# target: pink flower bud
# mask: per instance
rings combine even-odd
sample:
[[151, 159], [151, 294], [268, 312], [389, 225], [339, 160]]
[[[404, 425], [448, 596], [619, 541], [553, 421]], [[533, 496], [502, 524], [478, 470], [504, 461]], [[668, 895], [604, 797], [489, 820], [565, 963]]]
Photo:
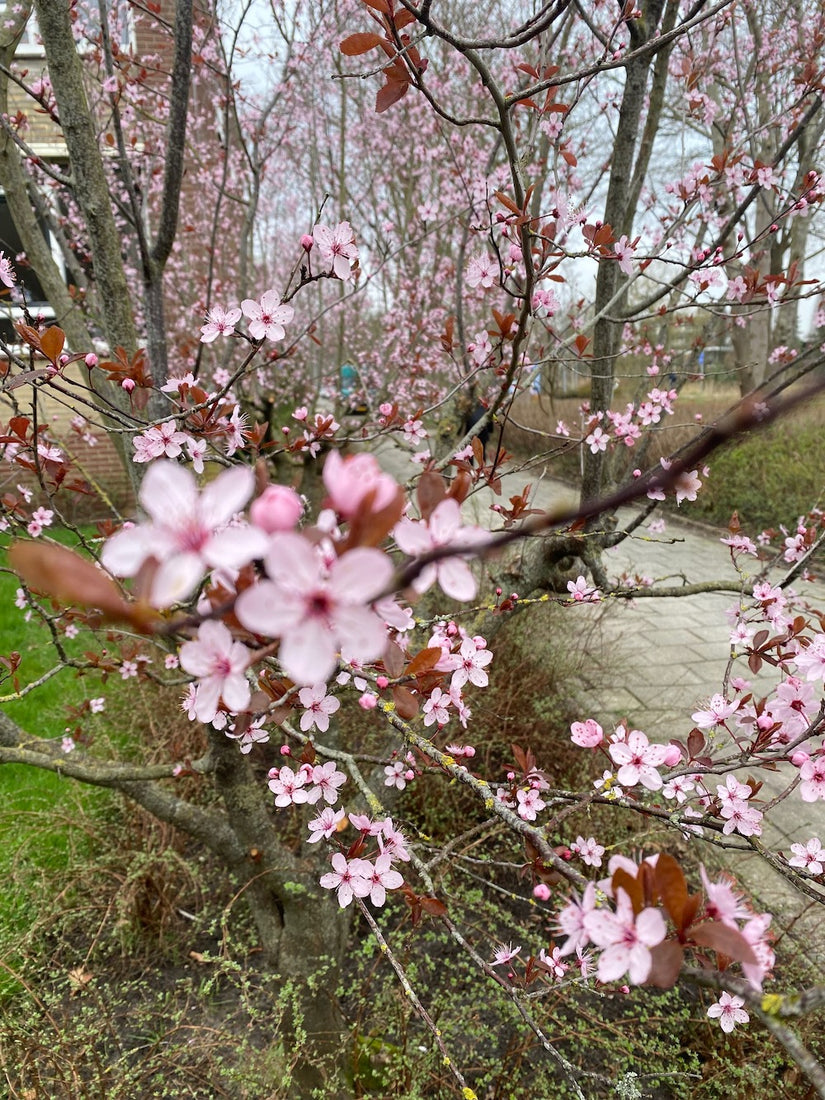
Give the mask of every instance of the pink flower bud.
[[635, 479], [641, 477], [641, 470], [637, 468], [633, 470], [632, 475]]
[[798, 750], [792, 754], [791, 761], [796, 767], [800, 767], [807, 762], [810, 758], [808, 753], [802, 750]]
[[134, 389], [136, 384], [134, 380], [130, 378], [124, 378], [121, 384], [122, 389], [128, 393], [132, 393]]
[[88, 353], [85, 357], [84, 361], [86, 366], [91, 369], [97, 365], [99, 360], [97, 355], [93, 353]]
[[381, 689], [385, 689], [388, 687], [389, 681], [386, 676], [381, 675], [376, 678], [376, 682], [377, 686]]
[[371, 710], [376, 708], [378, 700], [374, 693], [366, 692], [358, 700], [360, 706], [366, 710]]
[[471, 758], [475, 756], [476, 752], [475, 748], [472, 746], [464, 746], [464, 757]]
[[63, 353], [59, 358], [58, 362], [59, 362], [60, 366], [65, 366], [69, 361], [69, 356]]
[[382, 416], [387, 416], [391, 415], [393, 408], [392, 404], [387, 402], [383, 402], [379, 407], [379, 411]]
[[288, 744], [283, 744], [280, 748], [280, 755], [285, 756], [291, 756], [291, 750]]
[[269, 485], [250, 507], [250, 517], [254, 525], [271, 534], [278, 531], [287, 531], [294, 528], [303, 512], [303, 504], [297, 493], [289, 487], [280, 485]]
[[300, 239], [300, 246], [308, 253], [310, 252], [314, 244], [314, 239], [312, 235], [308, 234], [303, 234]]
[[667, 746], [663, 762], [666, 767], [674, 767], [681, 761], [682, 755], [678, 746], [672, 744]]
[[415, 771], [408, 769], [404, 774], [404, 778], [408, 781], [414, 780], [415, 776]]
[[540, 901], [547, 901], [550, 897], [550, 889], [545, 883], [538, 883], [533, 889], [533, 896]]

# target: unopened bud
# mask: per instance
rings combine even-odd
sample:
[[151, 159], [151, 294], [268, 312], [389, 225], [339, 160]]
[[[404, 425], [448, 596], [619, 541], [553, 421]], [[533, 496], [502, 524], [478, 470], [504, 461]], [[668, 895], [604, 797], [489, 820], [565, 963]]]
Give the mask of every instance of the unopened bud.
[[86, 366], [91, 369], [98, 365], [98, 356], [94, 353], [90, 353], [85, 356], [84, 362]]
[[310, 252], [314, 244], [314, 239], [312, 235], [308, 234], [301, 235], [300, 244], [301, 246], [307, 253]]
[[121, 384], [122, 389], [131, 394], [134, 389], [136, 384], [134, 380], [130, 378], [124, 378]]

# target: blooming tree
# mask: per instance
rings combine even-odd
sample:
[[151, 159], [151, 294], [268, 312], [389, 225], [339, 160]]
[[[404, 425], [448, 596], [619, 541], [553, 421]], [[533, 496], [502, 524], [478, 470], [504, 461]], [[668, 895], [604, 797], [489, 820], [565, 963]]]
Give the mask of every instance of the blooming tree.
[[[3, 466], [18, 487], [2, 499], [20, 610], [41, 615], [57, 641], [78, 622], [115, 631], [121, 654], [97, 653], [83, 671], [180, 684], [187, 715], [202, 728], [202, 755], [146, 767], [98, 757], [91, 747], [39, 738], [0, 713], [0, 762], [22, 762], [118, 790], [209, 848], [243, 885], [267, 959], [302, 990], [295, 1021], [311, 1038], [300, 1069], [305, 1086], [346, 1092], [334, 990], [354, 911], [363, 917], [442, 1053], [459, 1094], [476, 1095], [408, 977], [383, 917], [391, 894], [405, 897], [414, 928], [426, 915], [512, 998], [522, 1020], [581, 1096], [574, 1068], [545, 1036], [531, 1006], [535, 991], [569, 981], [668, 988], [683, 980], [720, 991], [707, 1013], [728, 1033], [754, 1016], [767, 1023], [823, 1096], [825, 1073], [783, 1022], [800, 1004], [762, 999], [773, 968], [770, 922], [727, 876], [692, 868], [673, 853], [695, 839], [757, 853], [820, 904], [824, 861], [817, 836], [782, 853], [761, 842], [765, 818], [779, 801], [825, 799], [821, 689], [825, 668], [822, 616], [792, 587], [822, 540], [820, 512], [778, 544], [730, 531], [731, 646], [753, 671], [773, 670], [765, 690], [734, 676], [663, 745], [636, 729], [582, 715], [569, 732], [583, 762], [579, 789], [556, 789], [547, 746], [515, 747], [505, 775], [485, 775], [472, 744], [473, 700], [495, 674], [493, 635], [503, 620], [551, 597], [571, 612], [641, 589], [610, 577], [601, 552], [629, 535], [641, 520], [616, 528], [618, 505], [636, 501], [645, 517], [664, 500], [692, 501], [701, 490], [705, 459], [732, 434], [771, 420], [810, 391], [784, 392], [821, 362], [820, 340], [803, 340], [791, 315], [820, 288], [805, 266], [825, 185], [808, 159], [821, 127], [820, 71], [825, 29], [820, 5], [801, 3], [790, 16], [751, 5], [595, 4], [590, 15], [564, 6], [478, 5], [458, 31], [428, 0], [285, 6], [277, 29], [288, 49], [277, 93], [294, 110], [304, 80], [336, 74], [338, 159], [318, 178], [318, 118], [303, 110], [279, 146], [268, 124], [277, 103], [265, 87], [239, 90], [221, 10], [202, 27], [185, 2], [175, 7], [173, 64], [154, 86], [77, 5], [35, 3], [50, 76], [26, 90], [66, 131], [70, 181], [28, 162], [40, 188], [65, 187], [74, 261], [88, 248], [84, 304], [97, 301], [107, 359], [64, 285], [53, 292], [60, 324], [18, 323], [21, 347], [6, 347]], [[546, 916], [542, 942], [500, 946], [489, 962], [442, 895], [423, 844], [394, 813], [405, 790], [449, 776], [524, 856], [522, 896]], [[490, 459], [477, 436], [494, 420], [501, 426], [537, 374], [567, 367], [590, 381], [577, 435], [561, 424], [544, 436], [583, 453], [581, 505], [554, 515], [530, 507], [530, 485], [481, 525], [468, 519], [467, 501], [486, 487], [501, 495], [502, 447]], [[192, 58], [207, 59], [229, 106], [223, 155], [201, 182], [224, 212], [236, 185], [266, 230], [266, 248], [244, 226], [244, 256], [216, 229], [197, 307], [167, 324], [172, 276], [184, 272], [187, 246], [179, 231], [183, 160], [154, 175], [141, 159], [177, 149], [199, 103], [188, 109]], [[649, 431], [674, 412], [687, 373], [669, 343], [684, 314], [715, 332], [784, 334], [768, 357], [774, 372], [747, 367], [757, 389], [677, 456], [652, 462]], [[140, 476], [136, 521], [110, 517], [91, 561], [47, 537], [64, 493], [86, 488], [66, 449], [36, 414], [48, 396], [76, 403], [86, 422], [105, 423], [129, 442], [128, 461]], [[658, 851], [608, 853], [583, 816], [593, 804], [662, 824]], [[129, 137], [140, 97], [165, 102], [165, 131], [141, 149]], [[367, 412], [357, 427], [337, 386], [345, 352], [358, 361]], [[445, 447], [444, 409], [471, 390], [482, 416]], [[738, 76], [751, 55], [774, 72], [753, 119]], [[24, 120], [5, 120], [8, 188], [27, 160]], [[637, 399], [613, 409], [615, 373], [631, 357], [644, 362]], [[300, 189], [267, 208], [260, 191], [274, 165], [291, 166]], [[413, 131], [426, 154], [401, 195], [400, 134]], [[201, 806], [185, 785], [192, 774], [211, 779], [223, 808]], [[661, 123], [679, 116], [689, 151], [675, 165]], [[345, 709], [379, 744], [367, 752], [341, 735]], [[6, 656], [10, 696], [33, 690], [14, 655]], [[7, 53], [29, 14], [24, 2], [4, 30]], [[323, 998], [306, 981], [325, 959], [331, 968]], [[374, 118], [363, 108], [365, 68], [377, 81]], [[782, 791], [766, 799], [759, 775], [779, 771]], [[21, 232], [28, 261], [38, 266], [36, 231]], [[112, 241], [124, 223], [136, 236], [135, 253], [117, 243]], [[79, 51], [91, 48], [98, 70], [78, 75]], [[5, 256], [0, 281], [14, 294], [15, 262]], [[66, 122], [77, 106], [89, 132], [81, 139]], [[316, 345], [337, 352], [334, 370], [320, 366]], [[297, 493], [289, 472], [299, 465], [311, 475]], [[814, 989], [801, 996], [809, 1008], [825, 997]], [[100, 150], [117, 149], [117, 174]], [[359, 102], [358, 127], [344, 117]], [[334, 309], [340, 329], [322, 326]]]

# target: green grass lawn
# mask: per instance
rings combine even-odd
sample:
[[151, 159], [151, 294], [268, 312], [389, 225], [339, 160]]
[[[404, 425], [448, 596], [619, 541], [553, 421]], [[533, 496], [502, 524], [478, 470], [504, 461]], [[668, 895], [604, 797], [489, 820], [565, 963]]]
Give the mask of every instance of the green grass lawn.
[[[20, 943], [27, 929], [41, 914], [76, 860], [87, 854], [87, 831], [76, 826], [82, 819], [107, 813], [112, 804], [111, 794], [26, 765], [4, 764], [0, 769], [0, 909], [0, 961], [15, 970], [20, 961]], [[64, 668], [36, 688], [15, 699], [15, 688], [10, 677], [0, 684], [0, 708], [27, 733], [39, 738], [61, 739], [71, 718], [68, 708], [103, 693], [98, 676], [78, 677], [74, 669]], [[49, 632], [34, 612], [27, 621], [26, 612], [15, 605], [19, 582], [6, 566], [5, 545], [0, 548], [0, 657], [17, 651], [22, 659], [17, 673], [21, 691], [60, 663], [51, 642]], [[76, 638], [65, 640], [67, 652], [74, 657], [95, 646], [92, 634], [82, 629]], [[0, 995], [8, 995], [16, 985], [7, 971], [0, 966]], [[75, 540], [71, 532], [59, 533], [60, 541], [72, 544]], [[107, 716], [96, 715], [91, 721], [102, 729]]]

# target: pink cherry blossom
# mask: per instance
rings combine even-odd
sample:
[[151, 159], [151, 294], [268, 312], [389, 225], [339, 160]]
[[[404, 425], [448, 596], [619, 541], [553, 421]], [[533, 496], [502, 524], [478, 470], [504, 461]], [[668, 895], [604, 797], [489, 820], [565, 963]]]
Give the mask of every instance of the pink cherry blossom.
[[492, 651], [486, 648], [479, 648], [473, 638], [467, 637], [462, 642], [459, 652], [451, 657], [454, 669], [451, 681], [451, 687], [461, 688], [468, 682], [478, 687], [486, 687], [489, 682], [486, 667], [492, 660], [493, 656]]
[[313, 805], [323, 796], [324, 801], [330, 805], [334, 805], [339, 796], [339, 788], [345, 784], [347, 780], [346, 774], [338, 770], [334, 761], [328, 761], [323, 764], [317, 764], [313, 766], [303, 765], [303, 769], [307, 777], [307, 783], [311, 785], [308, 795], [308, 802]]
[[276, 796], [275, 805], [282, 808], [294, 804], [301, 804], [309, 801], [309, 792], [306, 788], [308, 776], [305, 770], [300, 769], [296, 772], [286, 764], [279, 769], [272, 769], [269, 773], [269, 788]]
[[381, 822], [377, 835], [378, 843], [382, 850], [391, 854], [393, 860], [399, 860], [403, 862], [409, 862], [411, 858], [407, 845], [408, 841], [405, 835], [394, 826], [392, 819], [388, 817]]
[[354, 897], [363, 898], [370, 894], [372, 889], [373, 868], [368, 861], [361, 859], [354, 859], [348, 862], [342, 852], [335, 852], [331, 859], [333, 870], [323, 875], [320, 880], [320, 884], [323, 888], [337, 891], [340, 908], [346, 908]]
[[521, 789], [517, 791], [516, 798], [517, 805], [516, 808], [518, 814], [523, 820], [532, 821], [536, 820], [537, 815], [546, 807], [546, 803], [541, 799], [539, 791], [536, 788], [532, 787], [527, 790]]
[[0, 283], [9, 288], [13, 287], [16, 282], [16, 274], [9, 258], [2, 252], [0, 252]]
[[802, 781], [799, 788], [800, 796], [804, 802], [814, 802], [820, 799], [825, 799], [825, 756], [821, 755], [814, 759], [809, 759], [802, 764], [799, 774]]
[[377, 857], [375, 863], [371, 865], [371, 871], [368, 878], [370, 887], [369, 896], [373, 905], [380, 907], [384, 905], [386, 900], [386, 891], [396, 889], [403, 885], [403, 876], [392, 867], [392, 857], [390, 852], [386, 851]]
[[332, 228], [319, 223], [313, 231], [313, 238], [321, 260], [324, 264], [330, 266], [335, 277], [347, 282], [352, 274], [351, 267], [358, 258], [358, 249], [354, 243], [354, 233], [349, 223], [345, 221]]
[[335, 696], [327, 695], [325, 682], [302, 688], [299, 693], [299, 699], [302, 706], [306, 709], [300, 720], [300, 729], [306, 733], [315, 727], [321, 732], [326, 732], [329, 727], [329, 718], [340, 708], [340, 702]]
[[601, 594], [598, 589], [588, 585], [585, 576], [579, 576], [576, 580], [567, 582], [567, 588], [575, 602], [598, 602], [601, 598]]
[[596, 867], [600, 867], [605, 850], [603, 846], [599, 845], [594, 837], [585, 838], [578, 836], [575, 842], [570, 845], [571, 851], [578, 855], [585, 865]]
[[690, 716], [699, 729], [709, 729], [718, 724], [725, 722], [739, 707], [739, 701], [728, 702], [722, 694], [716, 694], [709, 701], [708, 709], [695, 712]]
[[614, 762], [620, 765], [617, 775], [618, 783], [630, 787], [640, 783], [650, 790], [660, 790], [664, 783], [657, 769], [665, 764], [668, 746], [650, 744], [646, 735], [640, 730], [631, 730], [624, 741], [611, 744], [609, 750], [610, 755]]
[[309, 822], [310, 835], [307, 843], [317, 843], [322, 839], [330, 839], [338, 830], [338, 826], [345, 816], [344, 808], [334, 811], [331, 806], [325, 806], [318, 817]]
[[179, 653], [181, 668], [198, 678], [195, 712], [197, 719], [202, 722], [209, 722], [215, 717], [221, 697], [230, 710], [236, 712], [246, 709], [250, 702], [251, 690], [245, 675], [249, 662], [249, 652], [244, 645], [234, 640], [228, 628], [221, 622], [209, 620], [199, 625], [197, 640], [184, 643]]
[[115, 576], [134, 577], [150, 558], [159, 563], [152, 580], [149, 598], [154, 607], [165, 608], [190, 596], [210, 568], [234, 570], [265, 553], [267, 545], [266, 535], [254, 528], [226, 525], [248, 500], [254, 488], [254, 473], [246, 466], [236, 466], [221, 473], [199, 494], [194, 476], [186, 469], [170, 461], [159, 461], [150, 466], [141, 485], [140, 502], [152, 521], [117, 532], [104, 546], [100, 561]]
[[242, 303], [242, 311], [249, 321], [249, 332], [253, 339], [258, 340], [269, 339], [275, 341], [284, 339], [285, 333], [284, 326], [293, 319], [295, 309], [290, 305], [281, 303], [277, 291], [269, 290], [263, 294], [259, 302], [246, 298]]
[[326, 459], [323, 471], [323, 480], [330, 497], [330, 504], [340, 516], [350, 519], [359, 513], [368, 495], [372, 494], [370, 507], [373, 512], [380, 511], [392, 502], [399, 493], [399, 487], [392, 477], [382, 472], [376, 460], [372, 455], [365, 453], [342, 457], [337, 450], [332, 450]]
[[[401, 550], [410, 555], [416, 556], [425, 554], [435, 549], [453, 547], [457, 550], [469, 548], [485, 536], [478, 528], [461, 526], [460, 506], [456, 500], [447, 497], [433, 510], [428, 523], [405, 519], [395, 526], [394, 535]], [[444, 593], [454, 599], [462, 601], [472, 600], [478, 588], [467, 563], [455, 555], [427, 564], [412, 584], [417, 592], [426, 592], [436, 580]]]
[[486, 289], [494, 286], [499, 278], [499, 266], [497, 261], [492, 257], [486, 254], [480, 254], [471, 258], [468, 264], [465, 276], [467, 285], [473, 288], [481, 287]]
[[789, 865], [805, 869], [812, 875], [822, 875], [825, 870], [825, 852], [818, 837], [813, 837], [804, 844], [797, 843], [791, 844], [791, 849], [794, 854], [788, 861]]
[[282, 638], [278, 658], [285, 672], [295, 683], [310, 686], [328, 680], [335, 668], [338, 650], [345, 645], [349, 654], [364, 664], [380, 657], [386, 643], [386, 631], [381, 621], [368, 605], [388, 584], [393, 573], [392, 562], [383, 552], [369, 548], [357, 548], [344, 554], [328, 567], [318, 549], [299, 534], [285, 533], [273, 535], [264, 561], [269, 578], [244, 591], [237, 600], [235, 611], [240, 622], [248, 629], [260, 635]]
[[706, 895], [705, 909], [708, 917], [718, 921], [738, 930], [738, 921], [748, 916], [750, 911], [744, 901], [742, 894], [736, 891], [735, 887], [736, 883], [730, 876], [724, 874], [718, 882], [711, 882], [704, 867], [700, 866], [700, 872]]
[[302, 500], [294, 490], [285, 485], [270, 485], [255, 499], [250, 507], [250, 518], [253, 524], [269, 534], [293, 529], [303, 513], [304, 507]]
[[511, 942], [506, 944], [500, 944], [493, 957], [492, 961], [492, 965], [506, 965], [519, 954], [522, 949], [520, 945], [514, 947]]
[[602, 727], [594, 719], [588, 719], [583, 722], [574, 722], [571, 726], [571, 739], [573, 743], [581, 747], [592, 748], [598, 747], [604, 741], [604, 733]]
[[201, 329], [201, 342], [208, 343], [212, 342], [220, 335], [229, 335], [236, 331], [234, 327], [241, 318], [242, 312], [240, 308], [234, 307], [225, 311], [221, 306], [215, 306], [207, 313], [206, 322]]
[[722, 992], [719, 1001], [710, 1006], [707, 1011], [707, 1015], [712, 1019], [718, 1019], [722, 1030], [728, 1034], [733, 1031], [737, 1023], [749, 1023], [749, 1015], [742, 1007], [744, 1003], [744, 999], [738, 996], [733, 996], [726, 992]]
[[558, 930], [567, 937], [560, 951], [560, 955], [566, 955], [587, 946], [590, 941], [590, 936], [586, 929], [587, 915], [596, 908], [596, 885], [591, 882], [586, 887], [581, 899], [574, 893], [568, 904], [561, 909], [558, 915]]
[[649, 976], [652, 965], [650, 949], [663, 941], [666, 935], [666, 925], [659, 909], [645, 908], [635, 918], [630, 898], [620, 887], [617, 892], [615, 913], [607, 909], [591, 909], [584, 918], [584, 927], [592, 942], [604, 949], [599, 958], [597, 975], [600, 982], [616, 981], [627, 973], [632, 984], [641, 985]]

